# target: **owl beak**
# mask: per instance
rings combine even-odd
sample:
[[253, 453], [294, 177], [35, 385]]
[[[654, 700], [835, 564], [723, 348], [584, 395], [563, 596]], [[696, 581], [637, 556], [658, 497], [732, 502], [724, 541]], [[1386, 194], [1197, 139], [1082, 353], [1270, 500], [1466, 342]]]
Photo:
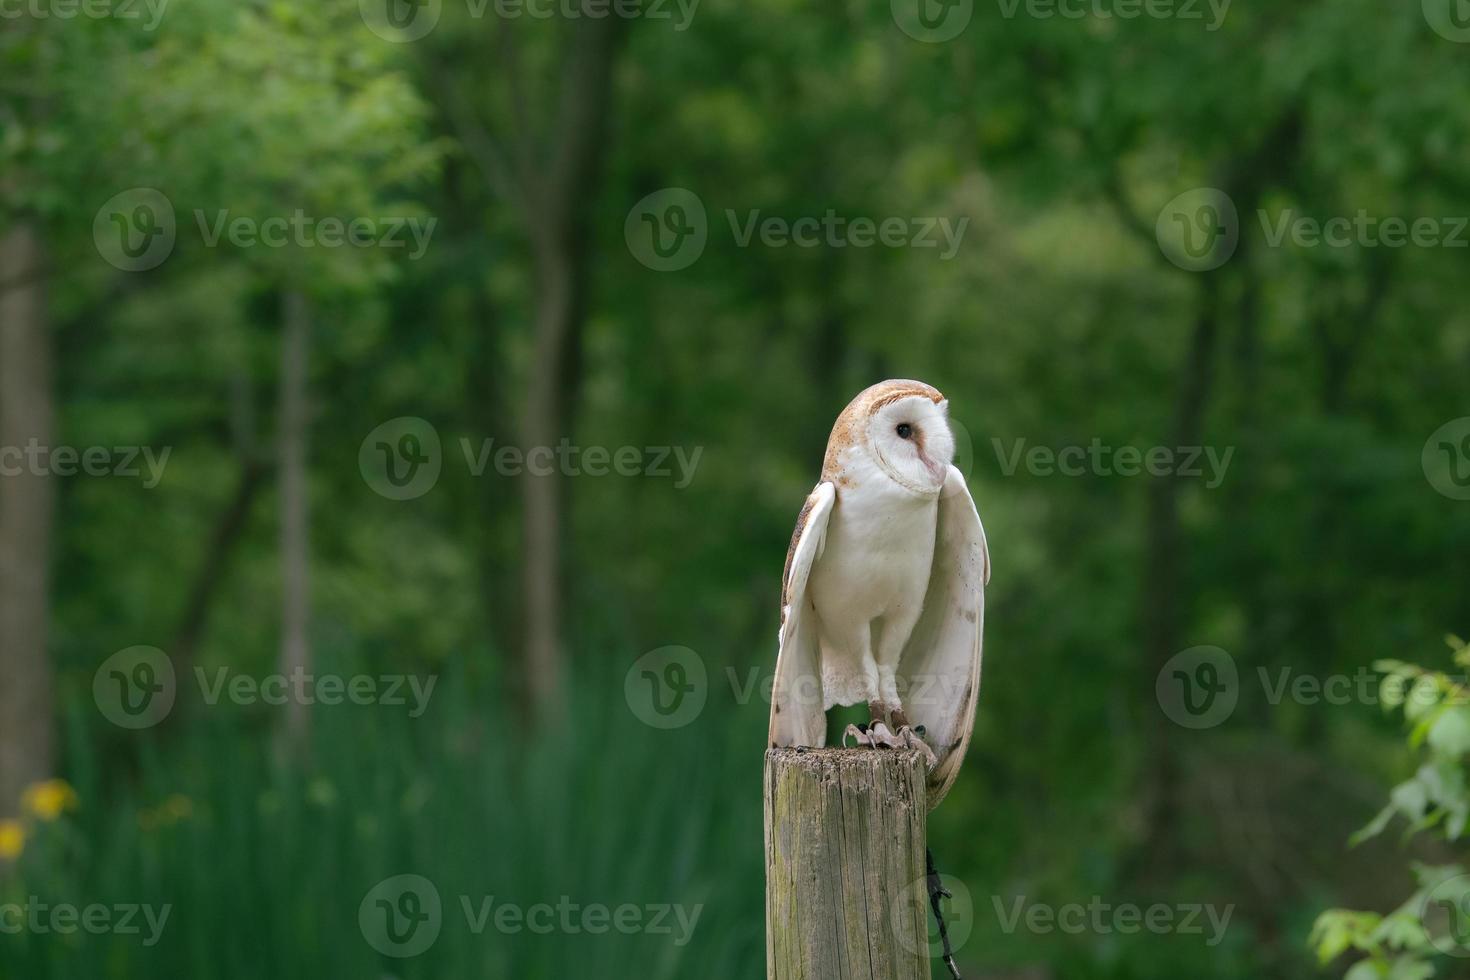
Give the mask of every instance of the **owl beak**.
[[946, 474], [945, 467], [937, 461], [933, 459], [926, 453], [921, 450], [919, 455], [921, 461], [925, 467], [938, 484], [943, 485]]

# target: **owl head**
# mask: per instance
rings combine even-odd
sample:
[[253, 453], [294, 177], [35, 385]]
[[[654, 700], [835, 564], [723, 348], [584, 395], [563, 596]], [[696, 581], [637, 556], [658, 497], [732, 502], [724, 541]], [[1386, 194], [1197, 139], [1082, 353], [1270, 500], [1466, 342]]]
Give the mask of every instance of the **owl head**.
[[955, 442], [947, 419], [948, 402], [939, 391], [919, 381], [891, 380], [870, 387], [856, 397], [839, 418], [829, 442], [825, 471], [836, 478], [860, 457], [903, 488], [921, 495], [940, 492], [955, 454]]

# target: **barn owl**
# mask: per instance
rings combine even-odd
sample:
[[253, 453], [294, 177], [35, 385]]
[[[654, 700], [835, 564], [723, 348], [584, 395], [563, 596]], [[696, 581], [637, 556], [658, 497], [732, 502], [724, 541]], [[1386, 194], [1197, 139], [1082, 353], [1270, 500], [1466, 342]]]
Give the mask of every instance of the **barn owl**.
[[821, 479], [802, 507], [787, 555], [783, 579], [782, 614], [769, 734], [770, 746], [822, 746], [826, 739], [826, 711], [835, 705], [867, 704], [872, 722], [866, 726], [849, 725], [842, 739], [870, 747], [912, 748], [923, 753], [928, 764], [928, 803], [934, 808], [953, 785], [971, 735], [980, 676], [985, 587], [991, 574], [985, 532], [962, 474], [952, 465], [955, 447], [943, 394], [923, 382], [891, 379], [864, 390], [840, 413], [828, 441]]

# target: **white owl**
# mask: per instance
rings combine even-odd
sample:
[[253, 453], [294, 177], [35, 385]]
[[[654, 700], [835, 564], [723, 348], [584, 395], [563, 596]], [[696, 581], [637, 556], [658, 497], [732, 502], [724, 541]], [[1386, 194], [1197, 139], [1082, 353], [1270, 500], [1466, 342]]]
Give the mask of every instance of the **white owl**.
[[868, 704], [872, 722], [866, 727], [850, 725], [845, 735], [869, 747], [918, 748], [930, 762], [928, 804], [936, 807], [956, 778], [972, 731], [980, 676], [985, 587], [991, 574], [985, 533], [963, 476], [952, 464], [955, 446], [943, 394], [923, 382], [890, 379], [862, 391], [837, 418], [827, 446], [821, 480], [803, 505], [787, 556], [783, 582], [782, 615], [769, 735], [770, 746], [823, 746], [826, 736], [826, 711], [834, 705]]

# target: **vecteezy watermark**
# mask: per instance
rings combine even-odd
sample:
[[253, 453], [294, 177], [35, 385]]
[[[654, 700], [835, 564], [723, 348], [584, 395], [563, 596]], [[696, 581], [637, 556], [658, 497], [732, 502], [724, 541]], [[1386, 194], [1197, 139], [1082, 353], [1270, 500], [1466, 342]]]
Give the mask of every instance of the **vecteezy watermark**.
[[1182, 727], [1198, 730], [1215, 727], [1232, 716], [1239, 699], [1240, 689], [1238, 672], [1234, 659], [1222, 648], [1211, 646], [1196, 646], [1178, 653], [1161, 668], [1156, 679], [1156, 698], [1166, 716]]
[[432, 881], [420, 875], [404, 874], [391, 877], [380, 882], [367, 892], [360, 904], [358, 919], [361, 932], [370, 946], [383, 955], [399, 958], [406, 958], [418, 955], [432, 946], [441, 932], [443, 921], [441, 896]]
[[[629, 708], [637, 718], [655, 729], [682, 729], [699, 717], [719, 683], [712, 683], [707, 665], [699, 654], [688, 647], [673, 645], [650, 650], [634, 661], [625, 674], [624, 693]], [[956, 703], [969, 694], [969, 678], [938, 674], [894, 675], [893, 688], [900, 702], [911, 711]], [[758, 700], [769, 707], [774, 702], [774, 664], [741, 669], [726, 665], [722, 677], [734, 704], [744, 707]], [[823, 705], [824, 693], [821, 678], [811, 675], [794, 678], [786, 692], [788, 703]]]
[[148, 446], [94, 446], [82, 448], [67, 446], [48, 447], [33, 437], [23, 446], [0, 446], [0, 477], [13, 477], [26, 474], [37, 475], [107, 477], [141, 479], [144, 489], [155, 489], [162, 480], [173, 448], [165, 446], [158, 451]]
[[437, 224], [437, 217], [357, 217], [345, 220], [335, 216], [315, 218], [296, 208], [289, 216], [279, 215], [259, 219], [251, 216], [232, 216], [226, 208], [208, 215], [202, 210], [195, 210], [194, 215], [203, 243], [210, 248], [217, 247], [222, 237], [237, 248], [283, 248], [289, 246], [331, 249], [344, 247], [396, 249], [413, 247], [405, 257], [412, 261], [424, 256]]
[[[498, 443], [492, 436], [478, 440], [462, 437], [458, 443], [468, 472], [476, 479], [491, 471], [502, 477], [544, 477], [558, 474], [568, 477], [642, 477], [673, 480], [675, 489], [685, 489], [692, 481], [703, 453], [703, 447], [661, 446], [577, 446], [565, 437], [554, 446], [523, 447]], [[364, 440], [359, 449], [359, 468], [367, 485], [380, 495], [396, 501], [421, 497], [435, 486], [443, 469], [442, 444], [435, 426], [420, 417], [398, 417], [375, 428]]]
[[1055, 475], [1067, 476], [1132, 477], [1140, 476], [1202, 478], [1207, 489], [1217, 489], [1223, 481], [1235, 451], [1233, 446], [1220, 450], [1212, 446], [1165, 447], [1157, 446], [1144, 449], [1133, 446], [1114, 447], [1104, 444], [1095, 436], [1087, 446], [1075, 445], [1057, 448], [1041, 445], [1027, 447], [1027, 439], [1015, 439], [1008, 449], [1000, 438], [992, 438], [992, 445], [1003, 475], [1012, 476], [1024, 464], [1027, 474], [1043, 477]]
[[1207, 903], [1153, 904], [1145, 907], [1130, 903], [1114, 903], [1094, 894], [1086, 903], [1078, 902], [1055, 905], [1029, 901], [1026, 896], [1016, 896], [1008, 900], [992, 895], [992, 903], [1001, 930], [1008, 935], [1021, 931], [1042, 935], [1058, 932], [1069, 935], [1131, 935], [1145, 932], [1155, 935], [1186, 935], [1205, 936], [1205, 946], [1213, 948], [1222, 941], [1235, 909], [1233, 904], [1220, 907]]
[[0, 20], [32, 19], [39, 20], [45, 19], [70, 20], [79, 17], [95, 20], [113, 19], [122, 20], [139, 20], [146, 13], [149, 19], [142, 26], [143, 31], [150, 32], [158, 27], [170, 0], [0, 0]]
[[[501, 20], [599, 19], [614, 17], [627, 20], [674, 21], [673, 31], [681, 32], [687, 30], [701, 0], [464, 0], [467, 16], [477, 20], [489, 15]], [[443, 0], [359, 0], [359, 10], [365, 25], [378, 37], [394, 43], [406, 43], [423, 38], [437, 26], [443, 11]]]
[[1443, 38], [1458, 43], [1470, 43], [1470, 3], [1465, 0], [1422, 0], [1422, 9], [1426, 20], [1433, 30]]
[[[1289, 207], [1275, 214], [1263, 208], [1256, 211], [1264, 242], [1268, 248], [1281, 248], [1289, 243], [1295, 247], [1364, 248], [1463, 248], [1470, 247], [1470, 216], [1404, 218], [1397, 216], [1376, 216], [1361, 208], [1352, 216], [1331, 216], [1324, 219], [1301, 214]], [[1178, 267], [1191, 271], [1209, 271], [1220, 267], [1233, 256], [1239, 244], [1240, 216], [1231, 197], [1216, 188], [1195, 188], [1174, 198], [1162, 209], [1156, 223], [1156, 238], [1162, 253]]]
[[[691, 940], [705, 905], [581, 903], [564, 894], [555, 901], [526, 904], [506, 901], [494, 895], [458, 895], [458, 906], [469, 934], [479, 936], [492, 929], [500, 935], [605, 934], [669, 936], [674, 946], [685, 947]], [[368, 891], [359, 906], [359, 926], [367, 943], [381, 954], [399, 958], [415, 957], [432, 947], [446, 925], [443, 902], [435, 883], [422, 875], [406, 874], [385, 879]]]
[[1450, 420], [1434, 432], [1425, 443], [1421, 456], [1421, 465], [1426, 478], [1435, 491], [1449, 498], [1459, 500], [1470, 500], [1470, 416]]
[[177, 679], [171, 659], [162, 650], [147, 646], [136, 646], [119, 651], [108, 658], [94, 674], [93, 691], [94, 700], [103, 716], [119, 727], [136, 730], [152, 727], [165, 719], [172, 710], [176, 699]]
[[[380, 675], [317, 673], [298, 667], [289, 673], [273, 673], [261, 676], [246, 675], [222, 666], [211, 670], [196, 665], [194, 675], [203, 703], [213, 707], [223, 700], [241, 706], [264, 705], [276, 707], [292, 704], [333, 707], [343, 704], [407, 708], [410, 719], [424, 715], [437, 682], [437, 675], [384, 674]], [[93, 698], [103, 716], [120, 727], [137, 730], [152, 727], [167, 718], [177, 701], [178, 682], [172, 659], [160, 649], [138, 645], [113, 654], [95, 672], [93, 682]]]
[[[194, 222], [204, 247], [217, 248], [222, 241], [241, 249], [294, 247], [303, 249], [374, 248], [389, 250], [407, 249], [408, 260], [417, 260], [425, 254], [439, 219], [413, 216], [344, 218], [336, 216], [315, 217], [298, 208], [290, 213], [262, 217], [233, 214], [229, 209], [193, 210]], [[171, 200], [154, 188], [135, 188], [117, 194], [98, 209], [93, 226], [94, 244], [106, 262], [124, 271], [145, 271], [161, 265], [174, 250], [178, 234], [177, 219]]]
[[361, 706], [376, 705], [408, 708], [408, 717], [417, 718], [425, 714], [438, 677], [398, 674], [366, 675], [315, 674], [297, 666], [290, 674], [276, 673], [258, 677], [233, 672], [225, 666], [208, 673], [203, 667], [195, 667], [195, 673], [205, 704], [217, 705], [223, 696], [236, 705], [248, 706], [260, 703], [272, 706], [283, 706], [288, 704], [336, 706], [346, 703]]
[[1460, 958], [1470, 957], [1470, 875], [1461, 875], [1446, 878], [1427, 891], [1420, 910], [1420, 919], [1424, 924], [1432, 945], [1441, 953]]
[[[830, 208], [822, 216], [810, 215], [793, 218], [764, 214], [759, 208], [741, 212], [727, 208], [724, 213], [734, 244], [741, 249], [757, 244], [767, 248], [897, 248], [936, 249], [940, 260], [949, 260], [958, 252], [970, 218], [845, 216]], [[632, 255], [642, 264], [656, 271], [676, 271], [692, 265], [703, 254], [709, 234], [708, 219], [702, 200], [687, 188], [666, 188], [644, 197], [632, 207], [625, 221], [625, 240]]]
[[702, 658], [690, 648], [679, 646], [664, 646], [646, 653], [631, 665], [626, 674], [624, 687], [625, 699], [634, 715], [650, 727], [667, 730], [681, 728], [693, 722], [704, 709], [709, 695], [708, 672]]
[[1020, 12], [1033, 19], [1064, 19], [1133, 20], [1142, 17], [1161, 20], [1169, 19], [1185, 21], [1210, 19], [1205, 23], [1205, 31], [1214, 32], [1221, 28], [1233, 0], [996, 0], [1004, 19], [1014, 19]]
[[171, 201], [155, 188], [132, 188], [113, 196], [98, 209], [93, 222], [93, 241], [103, 259], [120, 270], [132, 272], [146, 271], [161, 265], [173, 251], [177, 234], [176, 217]]
[[702, 200], [687, 188], [670, 187], [649, 194], [636, 203], [630, 210], [625, 221], [625, 240], [633, 257], [647, 267], [656, 271], [678, 271], [691, 265], [703, 254], [708, 238], [708, 219]]
[[1213, 188], [1196, 188], [1179, 195], [1167, 203], [1161, 211], [1156, 222], [1156, 241], [1168, 261], [1187, 271], [1209, 271], [1220, 267], [1231, 258], [1238, 246], [1240, 229], [1238, 212], [1232, 199], [1224, 191]]
[[[935, 918], [930, 914], [929, 879], [925, 874], [902, 888], [890, 907], [890, 925], [900, 947], [910, 954], [920, 954], [931, 960], [944, 955], [944, 943]], [[971, 893], [963, 881], [949, 874], [940, 874], [939, 879], [939, 900], [951, 952], [958, 953], [968, 942], [974, 931], [976, 912]]]
[[1294, 209], [1285, 208], [1274, 219], [1264, 208], [1257, 213], [1268, 247], [1279, 248], [1288, 240], [1299, 248], [1311, 248], [1323, 245], [1333, 248], [1366, 247], [1402, 248], [1410, 245], [1423, 248], [1470, 248], [1470, 237], [1466, 233], [1470, 217], [1419, 217], [1412, 220], [1394, 216], [1379, 218], [1360, 208], [1353, 217], [1337, 216], [1324, 220], [1298, 214]]
[[[1444, 703], [1444, 695], [1434, 684], [1393, 675], [1385, 676], [1363, 665], [1353, 672], [1322, 675], [1302, 672], [1288, 665], [1272, 668], [1259, 666], [1254, 673], [1258, 696], [1272, 708], [1288, 703], [1311, 707], [1322, 705], [1338, 707], [1350, 705], [1376, 706], [1382, 703], [1433, 706]], [[1244, 693], [1242, 679], [1234, 658], [1224, 648], [1198, 645], [1173, 656], [1157, 674], [1156, 695], [1162, 711], [1178, 725], [1195, 730], [1216, 727], [1231, 718]], [[1455, 678], [1461, 685], [1470, 686], [1470, 677]]]
[[172, 904], [155, 905], [126, 903], [112, 904], [93, 903], [80, 906], [69, 903], [45, 903], [32, 894], [25, 903], [11, 902], [0, 903], [0, 934], [71, 935], [80, 931], [92, 935], [142, 936], [143, 947], [153, 947], [158, 943], [171, 913]]
[[928, 43], [942, 43], [953, 39], [965, 30], [973, 16], [974, 0], [890, 0], [890, 12], [898, 28], [913, 39]]
[[846, 217], [829, 208], [821, 217], [805, 216], [792, 219], [772, 215], [763, 217], [760, 209], [748, 210], [742, 217], [734, 209], [726, 209], [725, 214], [736, 245], [746, 249], [754, 238], [767, 248], [800, 247], [867, 248], [881, 245], [888, 248], [944, 249], [939, 254], [940, 260], [949, 260], [957, 253], [969, 222], [967, 215], [954, 220], [948, 217]]

